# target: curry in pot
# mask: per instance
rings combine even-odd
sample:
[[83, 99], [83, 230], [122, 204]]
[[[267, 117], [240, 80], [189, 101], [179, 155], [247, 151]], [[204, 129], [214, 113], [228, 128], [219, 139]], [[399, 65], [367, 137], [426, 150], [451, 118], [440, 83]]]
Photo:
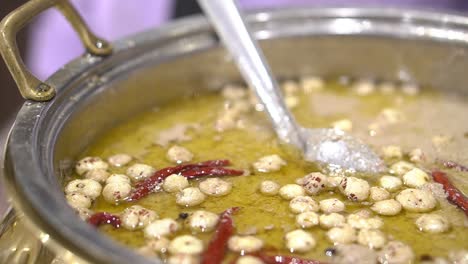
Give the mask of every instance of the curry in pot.
[[329, 165], [305, 163], [297, 152], [279, 143], [263, 111], [263, 107], [243, 85], [229, 85], [211, 94], [191, 95], [155, 109], [109, 131], [92, 145], [76, 163], [74, 174], [65, 182], [64, 191], [68, 202], [83, 220], [95, 226], [101, 232], [149, 257], [158, 257], [168, 263], [237, 263], [241, 264], [302, 263], [468, 263], [468, 202], [465, 194], [468, 190], [468, 168], [461, 164], [468, 164], [468, 105], [464, 99], [446, 95], [408, 83], [378, 82], [345, 78], [324, 81], [316, 77], [305, 77], [298, 80], [286, 80], [282, 84], [285, 101], [301, 124], [306, 127], [332, 127], [348, 132], [370, 144], [381, 156], [388, 168], [382, 174], [363, 174]]

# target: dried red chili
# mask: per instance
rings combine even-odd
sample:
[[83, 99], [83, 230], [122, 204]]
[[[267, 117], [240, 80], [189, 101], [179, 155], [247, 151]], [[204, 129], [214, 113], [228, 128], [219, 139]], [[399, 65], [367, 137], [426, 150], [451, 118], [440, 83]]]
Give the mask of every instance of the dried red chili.
[[468, 167], [453, 161], [448, 161], [440, 160], [444, 167], [452, 169], [453, 168], [463, 172], [468, 172]]
[[207, 249], [203, 252], [201, 264], [220, 264], [222, 261], [226, 252], [226, 249], [229, 238], [231, 237], [234, 231], [233, 221], [232, 214], [236, 212], [241, 208], [238, 207], [234, 207], [224, 211], [220, 216], [220, 220], [214, 235], [208, 245]]
[[146, 185], [147, 182], [154, 181], [159, 179], [161, 180], [173, 174], [176, 174], [186, 170], [189, 170], [194, 168], [209, 167], [221, 167], [230, 165], [230, 161], [228, 160], [211, 160], [202, 162], [198, 163], [190, 164], [185, 164], [172, 167], [167, 167], [157, 171], [150, 177], [146, 179], [141, 182], [136, 184], [136, 188], [142, 185]]
[[304, 259], [293, 256], [275, 255], [277, 254], [270, 255], [262, 252], [258, 252], [258, 253], [249, 254], [260, 259], [266, 264], [325, 264], [325, 262], [318, 261], [316, 260]]
[[229, 169], [221, 167], [198, 167], [188, 170], [180, 172], [182, 173], [180, 174], [187, 178], [192, 179], [197, 178], [201, 176], [235, 176], [242, 175], [244, 172], [240, 170]]
[[432, 172], [432, 176], [435, 182], [442, 184], [443, 187], [448, 196], [447, 198], [449, 202], [453, 203], [454, 204], [458, 207], [468, 216], [468, 198], [450, 182], [446, 174], [443, 172], [436, 170]]
[[121, 224], [121, 220], [118, 216], [105, 212], [97, 212], [99, 213], [95, 213], [86, 221], [90, 224], [97, 227], [104, 224], [109, 224], [113, 226], [115, 228], [119, 228]]
[[190, 179], [199, 177], [204, 176], [211, 176], [215, 175], [222, 176], [233, 175], [231, 176], [239, 175], [243, 174], [243, 171], [224, 168], [222, 167], [230, 165], [230, 160], [210, 160], [198, 163], [178, 165], [178, 166], [164, 168], [155, 172], [152, 176], [136, 184], [134, 189], [131, 194], [127, 200], [132, 201], [139, 200], [153, 191], [157, 189], [158, 186], [164, 179], [173, 174], [180, 174]]

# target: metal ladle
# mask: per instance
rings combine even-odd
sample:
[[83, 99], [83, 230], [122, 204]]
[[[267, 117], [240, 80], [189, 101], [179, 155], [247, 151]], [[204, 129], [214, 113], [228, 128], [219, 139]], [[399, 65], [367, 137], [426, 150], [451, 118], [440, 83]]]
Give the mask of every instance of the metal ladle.
[[340, 130], [323, 128], [317, 129], [304, 128], [299, 126], [284, 103], [283, 97], [279, 88], [278, 84], [274, 78], [261, 50], [246, 24], [235, 0], [198, 0], [201, 7], [212, 23], [215, 29], [234, 59], [241, 74], [263, 104], [270, 118], [274, 128], [280, 140], [299, 148], [307, 161], [318, 162], [360, 172], [368, 172], [373, 173], [382, 171], [384, 167], [382, 160], [364, 143]]

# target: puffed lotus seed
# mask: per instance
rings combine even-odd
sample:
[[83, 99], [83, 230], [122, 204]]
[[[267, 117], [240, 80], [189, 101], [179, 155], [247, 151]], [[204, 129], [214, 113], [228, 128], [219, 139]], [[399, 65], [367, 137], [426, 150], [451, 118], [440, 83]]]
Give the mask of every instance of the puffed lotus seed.
[[377, 214], [389, 216], [397, 215], [402, 209], [402, 208], [401, 204], [397, 201], [393, 199], [390, 199], [386, 200], [378, 201], [371, 206], [371, 210], [377, 213]]
[[286, 234], [285, 237], [286, 248], [292, 253], [298, 252], [299, 253], [303, 253], [309, 251], [315, 247], [316, 243], [316, 242], [312, 234], [300, 229], [296, 229], [296, 230], [291, 231]]
[[178, 237], [177, 237], [170, 242], [168, 249], [169, 252], [174, 255], [177, 254], [188, 254], [193, 255], [200, 254], [203, 250], [203, 244], [201, 240], [193, 236], [189, 235], [183, 235]]
[[282, 168], [281, 167], [286, 165], [286, 163], [280, 156], [275, 154], [276, 155], [273, 155], [265, 156], [261, 158], [256, 162], [252, 164], [256, 171], [267, 173], [265, 172], [273, 172], [278, 171]]
[[320, 223], [320, 226], [323, 228], [329, 229], [330, 228], [340, 226], [346, 223], [346, 219], [343, 215], [336, 213], [333, 213], [329, 214], [324, 214], [320, 215], [319, 219]]
[[302, 228], [309, 228], [315, 226], [319, 224], [319, 217], [317, 213], [308, 211], [310, 212], [305, 212], [301, 213], [296, 216], [296, 225]]
[[420, 163], [424, 161], [425, 160], [425, 156], [422, 150], [418, 148], [417, 148], [415, 149], [414, 149], [409, 153], [410, 161], [416, 163]]
[[68, 203], [71, 207], [76, 209], [81, 208], [88, 208], [90, 207], [92, 202], [91, 198], [81, 193], [69, 193], [71, 194], [67, 194], [66, 197]]
[[175, 220], [168, 218], [163, 218], [165, 219], [156, 220], [147, 225], [144, 229], [144, 234], [146, 238], [150, 238], [159, 239], [166, 236], [173, 234], [179, 230], [179, 225]]
[[320, 210], [325, 213], [334, 213], [341, 212], [345, 210], [345, 204], [341, 201], [335, 198], [332, 198], [328, 199], [322, 200], [318, 203], [320, 203]]
[[359, 213], [354, 213], [347, 216], [347, 224], [353, 228], [358, 229], [378, 229], [382, 227], [384, 223], [382, 219], [377, 217], [371, 217], [366, 212], [365, 214], [358, 212]]
[[404, 175], [405, 173], [413, 169], [414, 167], [414, 165], [408, 162], [404, 161], [400, 161], [395, 163], [390, 167], [390, 173], [400, 176]]
[[126, 173], [130, 178], [133, 181], [139, 181], [147, 178], [153, 175], [156, 171], [156, 169], [150, 166], [145, 164], [138, 163], [131, 166], [127, 169]]
[[366, 246], [370, 248], [376, 249], [380, 248], [384, 246], [386, 242], [386, 238], [383, 232], [379, 230], [373, 229], [361, 229], [358, 234], [357, 239], [358, 243], [362, 245]]
[[65, 192], [66, 194], [75, 193], [80, 193], [87, 196], [93, 200], [97, 198], [100, 194], [101, 196], [102, 187], [99, 182], [89, 179], [77, 179], [68, 183], [66, 187], [65, 188]]
[[158, 239], [150, 239], [146, 241], [146, 245], [145, 246], [150, 250], [155, 253], [159, 253], [163, 254], [167, 252], [170, 242], [170, 240], [164, 237], [162, 237]]
[[109, 202], [114, 204], [124, 200], [129, 196], [132, 190], [132, 188], [130, 184], [125, 182], [112, 182], [110, 183], [105, 185], [102, 192], [102, 195], [105, 201]]
[[262, 181], [260, 185], [260, 192], [265, 195], [272, 196], [278, 194], [280, 187], [281, 186], [277, 183], [273, 181]]
[[399, 241], [389, 241], [381, 250], [378, 255], [378, 259], [379, 263], [397, 264], [398, 263], [412, 263], [415, 257], [413, 251], [411, 247]]
[[314, 201], [311, 197], [305, 196], [297, 196], [290, 201], [289, 206], [290, 210], [294, 213], [312, 212], [316, 212], [320, 209], [316, 201]]
[[232, 189], [232, 183], [226, 181], [218, 178], [209, 178], [199, 183], [199, 189], [204, 193], [210, 196], [214, 196], [217, 197], [227, 195]]
[[448, 231], [450, 227], [450, 224], [448, 220], [444, 217], [440, 215], [436, 214], [425, 214], [421, 216], [415, 221], [415, 223], [419, 230], [424, 232], [431, 233], [442, 233]]
[[231, 237], [228, 241], [228, 247], [231, 251], [238, 252], [242, 253], [242, 254], [254, 252], [259, 250], [263, 247], [263, 243], [264, 244], [262, 240], [254, 236], [238, 236], [236, 235]]
[[430, 191], [426, 190], [417, 189], [413, 189], [409, 188], [402, 191], [398, 194], [395, 198], [402, 206], [405, 210], [413, 212], [427, 212], [435, 208], [437, 202], [436, 200]]
[[102, 183], [106, 182], [106, 181], [110, 175], [110, 173], [103, 169], [93, 169], [88, 171], [84, 174], [84, 178], [94, 180], [100, 183]]
[[417, 188], [421, 187], [429, 181], [429, 177], [427, 173], [418, 168], [415, 168], [405, 173], [402, 177], [403, 181], [405, 185], [410, 187]]
[[334, 177], [329, 177], [327, 178], [326, 187], [331, 190], [332, 190], [339, 187], [340, 184], [343, 179], [343, 177], [337, 176], [332, 176]]
[[122, 226], [129, 230], [134, 230], [141, 229], [145, 227], [150, 223], [157, 219], [158, 217], [157, 213], [153, 211], [137, 205], [128, 207], [124, 210], [121, 216]]
[[371, 187], [370, 190], [370, 199], [373, 201], [379, 201], [384, 200], [390, 198], [390, 193], [386, 190], [384, 188], [378, 187]]
[[345, 225], [340, 226], [331, 228], [326, 234], [327, 238], [333, 243], [349, 244], [357, 240], [356, 234], [356, 230], [350, 226], [345, 224]]
[[179, 205], [188, 207], [193, 206], [200, 204], [205, 200], [206, 196], [201, 192], [199, 188], [195, 187], [189, 187], [184, 189], [176, 195], [176, 203]]
[[129, 177], [123, 174], [111, 174], [106, 180], [106, 184], [115, 183], [124, 183], [131, 184], [131, 181]]
[[326, 186], [327, 180], [327, 176], [319, 172], [313, 172], [297, 180], [297, 184], [301, 185], [307, 193], [311, 195], [315, 195], [321, 192]]
[[346, 177], [344, 178], [343, 178], [339, 186], [340, 191], [352, 201], [362, 201], [368, 199], [370, 187], [367, 181], [354, 177]]
[[170, 193], [174, 192], [178, 192], [188, 187], [189, 183], [187, 179], [183, 176], [182, 175], [172, 174], [165, 179], [162, 186], [165, 191]]
[[388, 191], [393, 192], [401, 188], [402, 184], [403, 184], [401, 179], [397, 177], [393, 176], [391, 176], [385, 175], [387, 176], [382, 176], [379, 180], [379, 182], [380, 186]]
[[82, 175], [88, 171], [91, 170], [96, 169], [100, 169], [107, 170], [108, 168], [108, 164], [98, 157], [85, 157], [77, 162], [75, 166], [75, 170], [77, 174]]
[[126, 165], [131, 162], [133, 158], [130, 155], [121, 153], [123, 154], [116, 154], [112, 156], [111, 155], [108, 159], [109, 164], [110, 164], [115, 167], [121, 167]]
[[194, 155], [187, 149], [183, 147], [179, 146], [172, 146], [168, 151], [166, 157], [167, 155], [168, 160], [178, 164], [185, 162], [188, 162], [192, 160]]
[[187, 220], [188, 225], [192, 231], [197, 232], [209, 232], [213, 230], [216, 226], [217, 225], [219, 220], [219, 216], [217, 214], [210, 212], [202, 210], [198, 210], [190, 214], [190, 215]]
[[283, 199], [290, 200], [296, 197], [305, 195], [305, 192], [302, 186], [295, 184], [286, 184], [279, 189], [279, 194]]

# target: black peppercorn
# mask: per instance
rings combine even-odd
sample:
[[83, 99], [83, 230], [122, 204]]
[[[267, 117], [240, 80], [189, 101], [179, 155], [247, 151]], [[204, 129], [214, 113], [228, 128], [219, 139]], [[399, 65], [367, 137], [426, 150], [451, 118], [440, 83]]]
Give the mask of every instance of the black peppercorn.
[[180, 213], [179, 216], [180, 219], [185, 219], [190, 215], [187, 213]]

